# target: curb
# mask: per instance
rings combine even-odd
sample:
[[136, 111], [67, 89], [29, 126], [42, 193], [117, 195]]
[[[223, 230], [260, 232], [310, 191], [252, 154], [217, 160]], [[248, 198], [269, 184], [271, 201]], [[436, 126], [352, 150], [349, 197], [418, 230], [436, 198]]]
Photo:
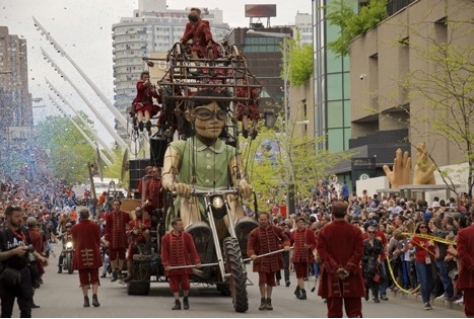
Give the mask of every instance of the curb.
[[[419, 295], [408, 294], [400, 291], [396, 292], [391, 291], [387, 289], [387, 294], [396, 299], [402, 299], [417, 302], [420, 304], [420, 308], [423, 304], [421, 296]], [[430, 302], [432, 306], [443, 308], [460, 311], [464, 312], [464, 306], [461, 302], [461, 304], [455, 304], [455, 303], [444, 300], [439, 300], [431, 299], [431, 301]]]

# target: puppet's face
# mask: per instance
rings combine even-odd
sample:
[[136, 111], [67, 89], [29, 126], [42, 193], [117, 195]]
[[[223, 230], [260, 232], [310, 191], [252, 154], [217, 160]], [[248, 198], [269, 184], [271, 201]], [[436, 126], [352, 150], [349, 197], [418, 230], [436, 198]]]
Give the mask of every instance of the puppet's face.
[[221, 109], [216, 102], [212, 102], [209, 104], [197, 107], [192, 111], [194, 115], [194, 121], [195, 129], [197, 134], [203, 137], [210, 138], [217, 138], [221, 133], [224, 127], [225, 123], [226, 115], [226, 111]]

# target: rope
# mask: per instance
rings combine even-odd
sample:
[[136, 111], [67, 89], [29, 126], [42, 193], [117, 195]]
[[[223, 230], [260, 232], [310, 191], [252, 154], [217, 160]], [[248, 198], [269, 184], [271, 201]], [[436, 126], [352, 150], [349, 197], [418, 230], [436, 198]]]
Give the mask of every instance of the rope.
[[456, 245], [458, 244], [454, 241], [449, 240], [435, 236], [425, 234], [413, 233], [402, 233], [402, 235], [406, 235], [412, 237], [412, 236], [416, 236], [422, 238], [431, 240], [442, 243], [450, 245]]
[[391, 266], [390, 260], [387, 254], [386, 258], [390, 275], [392, 279], [392, 280], [399, 289], [401, 291], [405, 293], [410, 294], [414, 293], [419, 290], [420, 286], [419, 284], [415, 289], [411, 291], [407, 290], [400, 286], [394, 275], [393, 270]]

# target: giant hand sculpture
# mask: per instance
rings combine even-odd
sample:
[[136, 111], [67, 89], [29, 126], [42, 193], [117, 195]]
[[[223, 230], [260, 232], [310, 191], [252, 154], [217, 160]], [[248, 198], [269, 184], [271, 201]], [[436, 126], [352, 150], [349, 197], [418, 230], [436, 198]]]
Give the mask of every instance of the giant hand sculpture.
[[436, 169], [436, 167], [427, 156], [426, 147], [424, 142], [420, 142], [417, 147], [417, 160], [415, 165], [414, 172], [413, 185], [425, 185], [436, 184], [435, 178], [433, 173]]
[[397, 189], [401, 186], [410, 184], [411, 157], [409, 157], [407, 151], [402, 155], [402, 149], [397, 149], [392, 171], [389, 166], [385, 165], [384, 164], [383, 169], [388, 178], [393, 189]]

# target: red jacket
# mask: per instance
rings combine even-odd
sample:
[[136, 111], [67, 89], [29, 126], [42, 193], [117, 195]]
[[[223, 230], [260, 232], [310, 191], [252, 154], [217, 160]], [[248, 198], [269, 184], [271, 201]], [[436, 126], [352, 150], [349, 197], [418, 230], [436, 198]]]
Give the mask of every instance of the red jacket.
[[[365, 295], [363, 279], [360, 266], [364, 251], [362, 233], [360, 229], [344, 220], [337, 220], [323, 227], [320, 231], [317, 240], [317, 250], [322, 262], [319, 290], [317, 294], [324, 298], [351, 297], [351, 298], [362, 297]], [[340, 284], [336, 272], [339, 267], [346, 269], [349, 273], [349, 277], [344, 280], [343, 284]], [[339, 288], [343, 286], [343, 291]]]
[[459, 276], [457, 283], [458, 288], [462, 290], [470, 289], [474, 289], [474, 227], [472, 225], [458, 232], [457, 239], [457, 245], [458, 253], [460, 261]]
[[[288, 238], [282, 229], [276, 226], [271, 225], [268, 229], [258, 227], [252, 230], [248, 237], [247, 252], [248, 256], [265, 254], [274, 251], [279, 250], [281, 246], [289, 246], [290, 243]], [[274, 272], [283, 268], [283, 261], [282, 252], [265, 257], [256, 259], [253, 263], [253, 272]]]
[[[145, 231], [150, 229], [151, 228], [151, 224], [150, 219], [142, 217], [139, 220], [138, 217], [135, 219], [130, 221], [129, 224], [129, 230], [131, 239], [130, 246], [132, 246], [138, 243], [142, 243], [145, 242], [145, 238], [143, 234]], [[131, 231], [137, 229], [139, 233], [135, 234]]]
[[111, 212], [107, 214], [105, 219], [106, 223], [105, 230], [105, 240], [110, 242], [109, 248], [114, 249], [123, 249], [127, 248], [128, 244], [126, 229], [128, 225], [131, 220], [129, 213], [122, 211], [116, 212]]
[[[174, 235], [172, 232], [168, 232], [162, 239], [161, 257], [163, 267], [172, 266], [182, 266], [187, 265], [198, 264], [200, 263], [200, 259], [191, 235], [185, 232], [181, 232], [179, 236]], [[169, 276], [172, 275], [193, 274], [192, 268], [186, 268], [182, 269], [167, 271], [164, 273]]]
[[74, 225], [71, 230], [75, 249], [73, 261], [74, 269], [80, 270], [87, 269], [95, 269], [101, 267], [102, 263], [101, 258], [100, 245], [101, 237], [99, 225], [94, 223], [89, 220], [81, 220], [79, 224]]
[[[291, 232], [291, 236], [290, 241], [293, 247], [293, 253], [292, 262], [301, 263], [310, 263], [314, 262], [313, 251], [316, 247], [316, 238], [314, 232], [306, 228], [302, 230], [297, 229]], [[304, 244], [309, 245], [309, 249], [304, 247]]]
[[146, 185], [146, 189], [145, 200], [149, 200], [151, 204], [152, 208], [152, 210], [158, 208], [163, 208], [163, 199], [162, 184], [161, 180], [159, 180], [152, 178], [154, 179], [149, 180]]

